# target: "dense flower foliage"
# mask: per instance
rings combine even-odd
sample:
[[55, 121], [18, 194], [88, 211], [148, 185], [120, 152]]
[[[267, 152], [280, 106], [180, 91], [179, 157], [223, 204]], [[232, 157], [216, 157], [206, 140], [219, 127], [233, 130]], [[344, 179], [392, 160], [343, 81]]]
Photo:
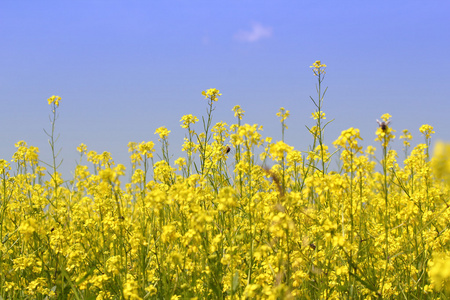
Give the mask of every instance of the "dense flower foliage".
[[[374, 135], [382, 152], [381, 157], [375, 158], [375, 146], [362, 147], [360, 132], [355, 127], [344, 130], [334, 143], [335, 153], [323, 142], [325, 123], [321, 85], [326, 66], [317, 60], [312, 66], [314, 75], [318, 77], [318, 98], [311, 128], [312, 145], [304, 151], [296, 150], [283, 139], [290, 111], [283, 108], [277, 114], [282, 124], [283, 140], [275, 141], [262, 135], [262, 125], [241, 124], [245, 112], [238, 106], [233, 108], [236, 124], [212, 123], [213, 104], [221, 95], [216, 88], [202, 93], [209, 100], [201, 131], [194, 126], [199, 119], [192, 115], [182, 116], [181, 127], [188, 130], [182, 147], [187, 156], [170, 160], [168, 139], [171, 132], [164, 126], [155, 130], [161, 147], [160, 160], [155, 159], [155, 144], [151, 141], [128, 144], [132, 168], [128, 170], [121, 164], [116, 164], [108, 151], [99, 154], [82, 144], [77, 149], [81, 157], [71, 180], [63, 179], [58, 171], [53, 134], [60, 97], [52, 96], [48, 101], [52, 108], [52, 130], [49, 134], [54, 163], [40, 165], [39, 150], [23, 141], [18, 142], [11, 162], [0, 159], [0, 298], [5, 299], [345, 299], [443, 299], [450, 294], [450, 208], [449, 195], [450, 175], [450, 145], [437, 144], [435, 158], [430, 159], [428, 151], [434, 130], [429, 124], [420, 127], [426, 142], [413, 147], [402, 163], [390, 145], [395, 136], [389, 123], [390, 115], [383, 115]], [[411, 132], [404, 130], [404, 147], [410, 147]], [[339, 161], [339, 169], [330, 171], [331, 160]], [[129, 181], [123, 180], [126, 172], [131, 174]]]

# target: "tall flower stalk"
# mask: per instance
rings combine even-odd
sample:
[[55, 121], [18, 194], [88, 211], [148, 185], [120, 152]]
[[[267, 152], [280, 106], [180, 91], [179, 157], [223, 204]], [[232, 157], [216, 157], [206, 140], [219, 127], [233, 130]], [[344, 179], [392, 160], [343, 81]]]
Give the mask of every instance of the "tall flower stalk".
[[216, 102], [221, 95], [218, 89], [213, 88], [202, 92], [202, 94], [208, 101], [207, 115], [206, 118], [202, 116], [202, 119], [204, 131], [203, 133], [197, 136], [198, 141], [199, 145], [200, 159], [200, 171], [202, 175], [207, 175], [205, 174], [209, 170], [209, 166], [207, 170], [207, 161], [212, 154], [208, 152], [208, 144], [211, 138], [211, 132], [210, 134], [212, 123], [212, 114], [215, 108], [213, 104]]
[[196, 132], [192, 129], [191, 125], [195, 124], [198, 120], [199, 119], [195, 116], [194, 116], [190, 113], [189, 115], [185, 115], [181, 118], [180, 122], [183, 122], [181, 126], [183, 128], [184, 128], [188, 130], [188, 135], [185, 139], [185, 142], [183, 146], [183, 151], [187, 151], [187, 156], [186, 169], [185, 171], [188, 178], [191, 174], [191, 169], [193, 161], [193, 152], [195, 151], [195, 147], [193, 142], [193, 138]]
[[388, 269], [389, 262], [390, 258], [389, 253], [389, 242], [390, 220], [389, 192], [388, 177], [388, 148], [389, 142], [395, 138], [393, 134], [394, 130], [389, 126], [391, 115], [389, 114], [385, 114], [381, 116], [382, 121], [381, 122], [377, 120], [379, 124], [379, 127], [376, 132], [377, 137], [374, 141], [380, 141], [382, 144], [382, 148], [383, 152], [382, 156], [383, 182], [383, 194], [385, 202], [385, 216], [384, 220], [385, 236], [385, 268], [383, 278], [382, 277], [381, 290], [383, 291]]
[[[280, 119], [282, 134], [282, 141], [284, 144], [285, 140], [285, 129], [289, 129], [285, 122], [288, 117], [289, 117], [290, 113], [291, 112], [283, 107], [282, 106], [277, 114], [277, 115]], [[283, 194], [285, 191], [285, 187], [286, 165], [286, 158], [284, 154], [281, 159], [282, 169], [282, 188]]]
[[[326, 150], [327, 148], [324, 144], [324, 129], [332, 120], [328, 122], [325, 122], [326, 117], [323, 111], [323, 106], [324, 98], [327, 88], [323, 88], [322, 84], [324, 80], [326, 72], [326, 65], [322, 63], [319, 59], [311, 67], [314, 74], [317, 78], [316, 90], [317, 94], [317, 99], [310, 97], [315, 106], [315, 110], [312, 114], [312, 118], [317, 121], [314, 127], [308, 129], [313, 136], [313, 144], [310, 151], [315, 152], [319, 152], [318, 157], [319, 155], [321, 166], [321, 171], [323, 177], [326, 172], [326, 163], [328, 158], [326, 154]], [[310, 160], [310, 165], [314, 168], [316, 167], [315, 160], [314, 158]]]
[[61, 150], [56, 151], [56, 143], [59, 138], [59, 134], [55, 138], [56, 121], [58, 117], [57, 111], [61, 97], [54, 95], [47, 99], [47, 100], [52, 109], [52, 113], [49, 117], [51, 124], [51, 130], [49, 134], [44, 128], [44, 131], [49, 138], [49, 144], [51, 148], [52, 156], [52, 164], [44, 163], [48, 166], [52, 168], [52, 173], [50, 174], [53, 186], [54, 192], [54, 200], [57, 201], [58, 197], [58, 188], [61, 183], [60, 177], [57, 171], [63, 161], [62, 158], [59, 162], [57, 159]]

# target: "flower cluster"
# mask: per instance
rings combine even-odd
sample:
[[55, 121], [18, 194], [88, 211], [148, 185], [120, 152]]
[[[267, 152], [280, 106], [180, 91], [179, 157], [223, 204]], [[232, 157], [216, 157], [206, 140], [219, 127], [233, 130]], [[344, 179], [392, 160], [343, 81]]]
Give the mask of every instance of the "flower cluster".
[[181, 118], [182, 119], [179, 121], [184, 123], [180, 126], [183, 128], [189, 128], [190, 124], [194, 124], [199, 121], [197, 117], [192, 115], [193, 114], [188, 114], [190, 115], [185, 115]]
[[281, 107], [279, 111], [276, 115], [280, 118], [280, 122], [282, 122], [286, 120], [289, 116], [290, 115], [290, 111], [285, 109], [284, 107]]
[[54, 95], [50, 97], [47, 100], [49, 105], [50, 105], [54, 104], [57, 108], [59, 106], [59, 102], [61, 99], [61, 97], [60, 96], [56, 96]]
[[405, 129], [401, 132], [404, 134], [400, 136], [400, 140], [401, 139], [403, 140], [403, 144], [405, 147], [409, 147], [410, 145], [410, 141], [412, 140], [412, 136], [408, 129]]
[[219, 90], [214, 88], [212, 88], [202, 92], [202, 95], [205, 96], [205, 99], [210, 99], [211, 102], [218, 101], [218, 97], [222, 95], [223, 94], [220, 94]]
[[241, 109], [242, 108], [238, 105], [237, 105], [233, 107], [232, 111], [236, 112], [235, 113], [234, 116], [238, 118], [240, 120], [242, 120], [242, 118], [244, 115], [245, 111]]
[[397, 132], [389, 126], [390, 120], [389, 120], [392, 116], [389, 114], [385, 114], [381, 116], [382, 122], [379, 122], [379, 127], [376, 132], [377, 137], [374, 141], [381, 141], [383, 147], [387, 147], [390, 141], [394, 139], [396, 135], [393, 135], [393, 132]]
[[164, 126], [157, 128], [154, 134], [158, 134], [159, 135], [159, 139], [162, 140], [166, 139], [169, 135], [169, 134], [171, 131], [169, 130]]
[[326, 70], [325, 70], [327, 66], [324, 64], [322, 64], [320, 60], [316, 61], [315, 61], [312, 66], [309, 67], [312, 68], [315, 76], [319, 76], [326, 73]]
[[423, 125], [422, 125], [419, 130], [425, 137], [426, 139], [430, 139], [432, 134], [436, 133], [435, 132], [433, 126], [431, 126], [427, 124]]

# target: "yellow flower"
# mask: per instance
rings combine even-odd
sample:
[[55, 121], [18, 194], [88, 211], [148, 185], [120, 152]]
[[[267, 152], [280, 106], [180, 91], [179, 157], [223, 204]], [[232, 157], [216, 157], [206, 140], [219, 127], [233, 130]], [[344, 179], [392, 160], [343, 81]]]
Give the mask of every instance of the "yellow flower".
[[321, 111], [316, 111], [318, 112], [313, 112], [312, 114], [312, 118], [316, 120], [320, 118], [321, 119], [326, 119], [325, 114], [325, 113]]
[[355, 152], [362, 152], [362, 146], [358, 146], [358, 139], [361, 140], [359, 129], [356, 129], [352, 127], [348, 129], [343, 131], [342, 130], [340, 137], [335, 141], [332, 143], [336, 146], [334, 147], [339, 147], [339, 146], [346, 149], [352, 149], [357, 151]]
[[11, 291], [15, 291], [13, 290], [17, 289], [16, 284], [13, 282], [5, 282], [3, 286], [3, 287], [6, 292]]
[[157, 292], [157, 288], [155, 286], [151, 285], [149, 285], [149, 286], [145, 288], [145, 291], [149, 292], [148, 293], [148, 295], [152, 296], [156, 294]]
[[390, 114], [386, 113], [385, 115], [384, 113], [381, 117], [381, 118], [384, 122], [388, 122], [389, 120], [392, 116]]
[[[258, 130], [262, 130], [262, 126], [258, 127], [256, 123], [252, 126], [248, 124], [243, 125], [238, 128], [238, 133], [239, 137], [244, 138], [246, 138], [250, 143], [250, 145], [258, 145], [258, 148], [263, 142], [263, 140], [261, 140], [261, 135], [258, 131]], [[233, 142], [234, 136], [235, 135], [231, 135], [232, 142]], [[233, 143], [235, 146], [236, 144]]]
[[103, 170], [100, 170], [99, 174], [100, 178], [107, 182], [113, 182], [115, 180], [116, 176], [116, 175], [112, 169], [108, 168], [107, 168]]
[[376, 133], [377, 137], [374, 141], [381, 141], [383, 147], [387, 147], [390, 141], [394, 139], [396, 135], [393, 135], [393, 132], [397, 132], [389, 126], [386, 126], [390, 123], [389, 119], [393, 116], [387, 113], [381, 116], [382, 121], [384, 122], [380, 122], [377, 120], [380, 126], [377, 129]]
[[412, 140], [412, 136], [410, 132], [408, 131], [410, 130], [405, 129], [401, 132], [403, 132], [403, 135], [399, 136], [401, 137], [399, 138], [404, 140], [403, 143], [405, 147], [409, 147], [410, 145], [410, 141]]
[[175, 160], [174, 164], [178, 166], [178, 170], [181, 170], [184, 165], [185, 167], [186, 163], [186, 159], [182, 157], [178, 158], [177, 160]]
[[286, 157], [288, 162], [291, 163], [301, 163], [302, 161], [302, 157], [301, 152], [297, 150], [289, 151]]
[[219, 195], [217, 199], [218, 203], [219, 203], [218, 208], [219, 211], [226, 211], [231, 209], [232, 208], [237, 206], [239, 204], [236, 202], [236, 198], [234, 194], [234, 190], [230, 187], [226, 187], [222, 189], [221, 189], [219, 193]]
[[59, 102], [61, 99], [61, 97], [60, 96], [56, 96], [55, 95], [51, 96], [51, 97], [46, 100], [48, 100], [48, 104], [50, 105], [54, 103], [57, 108], [59, 106]]
[[177, 232], [177, 228], [173, 225], [167, 225], [162, 227], [163, 231], [161, 235], [161, 241], [164, 243], [168, 243], [173, 242], [181, 236], [180, 233]]
[[134, 300], [143, 299], [139, 296], [138, 291], [139, 285], [134, 276], [129, 273], [126, 276], [126, 280], [123, 286], [123, 295], [125, 299], [130, 300]]
[[319, 128], [318, 126], [314, 126], [309, 129], [309, 130], [311, 134], [315, 137], [318, 137], [320, 132]]
[[242, 108], [238, 105], [237, 105], [233, 107], [232, 111], [236, 112], [235, 113], [234, 116], [238, 118], [240, 120], [242, 120], [242, 116], [244, 115], [245, 111], [241, 109]]
[[431, 281], [434, 285], [434, 286], [437, 291], [441, 291], [443, 288], [446, 293], [450, 293], [450, 256], [445, 253], [434, 253], [432, 259], [428, 263], [429, 269], [428, 273], [430, 277]]
[[3, 159], [0, 159], [0, 172], [8, 173], [7, 172], [7, 170], [11, 170], [11, 168], [9, 162]]
[[318, 61], [314, 62], [312, 66], [309, 67], [314, 69], [313, 70], [315, 76], [319, 76], [320, 74], [324, 74], [327, 72], [325, 71], [326, 65], [324, 64], [322, 64], [320, 60], [316, 60]]
[[450, 144], [442, 142], [443, 141], [438, 141], [435, 146], [434, 153], [432, 161], [432, 166], [437, 177], [441, 179], [445, 179], [448, 184], [450, 184], [450, 159], [447, 158], [450, 156]]
[[209, 99], [212, 101], [210, 102], [217, 101], [218, 101], [218, 97], [222, 95], [223, 94], [220, 94], [218, 89], [212, 88], [210, 89], [209, 89], [205, 92], [206, 91], [202, 91], [202, 95], [205, 96], [205, 99]]
[[369, 155], [374, 155], [374, 154], [376, 150], [376, 148], [370, 145], [368, 146], [367, 147], [365, 152]]
[[285, 154], [289, 154], [294, 148], [294, 147], [288, 145], [282, 141], [278, 141], [278, 142], [272, 145], [269, 150], [272, 158], [276, 161], [278, 161], [285, 157]]
[[434, 134], [435, 132], [433, 126], [431, 126], [427, 124], [423, 125], [422, 125], [419, 130], [427, 139], [431, 138], [431, 134]]
[[289, 110], [285, 110], [284, 106], [283, 108], [282, 106], [279, 110], [279, 111], [276, 115], [281, 118], [280, 121], [281, 122], [285, 121], [290, 114], [290, 111]]
[[117, 255], [109, 258], [106, 262], [106, 268], [109, 273], [118, 274], [120, 273], [120, 257], [121, 256]]
[[86, 154], [87, 150], [87, 146], [83, 143], [81, 143], [77, 148], [77, 150], [78, 152]]
[[[147, 156], [145, 157], [149, 158], [153, 157], [153, 152], [155, 152], [154, 148], [153, 150], [154, 144], [152, 141], [146, 142], [145, 143], [144, 141], [140, 143], [138, 147], [139, 147], [139, 151], [142, 156]], [[171, 131], [168, 131], [167, 136], [168, 134]], [[161, 137], [161, 134], [160, 135]]]
[[154, 134], [159, 134], [160, 139], [164, 139], [168, 137], [168, 136], [171, 131], [169, 130], [164, 126], [161, 127], [157, 129], [156, 130]]
[[21, 233], [25, 240], [26, 240], [30, 239], [35, 232], [38, 231], [39, 227], [37, 222], [34, 218], [30, 218], [24, 221], [23, 221], [19, 227], [19, 232]]
[[188, 128], [190, 124], [194, 124], [199, 121], [197, 117], [192, 115], [193, 114], [188, 114], [190, 115], [185, 115], [181, 118], [180, 122], [182, 122], [184, 123], [180, 126], [183, 128]]

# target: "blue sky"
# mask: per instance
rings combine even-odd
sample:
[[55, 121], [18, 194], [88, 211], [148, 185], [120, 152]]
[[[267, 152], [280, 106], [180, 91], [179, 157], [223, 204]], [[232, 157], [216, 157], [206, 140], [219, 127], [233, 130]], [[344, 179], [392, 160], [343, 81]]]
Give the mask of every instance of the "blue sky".
[[[57, 124], [64, 161], [62, 171], [66, 177], [75, 167], [76, 147], [84, 142], [90, 150], [111, 152], [116, 162], [129, 166], [127, 142], [156, 141], [155, 129], [164, 125], [171, 130], [170, 145], [175, 158], [179, 156], [184, 133], [179, 121], [184, 114], [205, 115], [206, 102], [200, 92], [209, 88], [218, 88], [223, 95], [215, 107], [214, 121], [234, 122], [232, 107], [239, 104], [246, 112], [243, 122], [264, 125], [264, 135], [280, 140], [281, 130], [276, 114], [281, 106], [291, 111], [285, 142], [305, 151], [311, 140], [305, 128], [314, 124], [310, 116], [314, 108], [308, 96], [314, 96], [316, 80], [309, 66], [317, 59], [328, 65], [324, 84], [328, 87], [324, 109], [328, 120], [335, 119], [326, 134], [331, 146], [342, 130], [352, 127], [359, 128], [365, 144], [379, 146], [374, 142], [377, 118], [386, 112], [392, 115], [392, 127], [397, 130], [397, 138], [405, 128], [412, 132], [416, 143], [423, 141], [418, 129], [424, 123], [435, 127], [436, 133], [433, 139], [450, 140], [450, 74], [450, 17], [450, 1], [250, 1], [113, 1], [24, 1], [1, 0], [0, 7], [0, 101], [2, 105], [0, 158], [10, 160], [15, 150], [14, 143], [21, 140], [40, 148], [41, 159], [50, 161], [50, 150], [43, 128], [49, 129], [47, 98], [54, 94], [62, 97]], [[393, 147], [401, 151], [401, 142], [397, 139]]]

